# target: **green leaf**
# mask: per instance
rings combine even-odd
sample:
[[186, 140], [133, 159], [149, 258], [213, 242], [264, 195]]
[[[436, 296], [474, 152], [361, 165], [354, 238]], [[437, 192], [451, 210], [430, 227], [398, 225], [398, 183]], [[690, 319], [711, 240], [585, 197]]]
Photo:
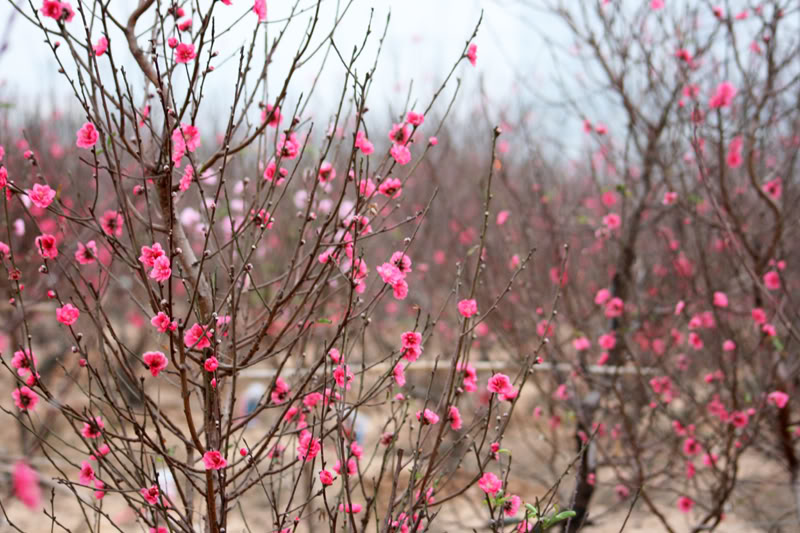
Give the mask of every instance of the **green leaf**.
[[466, 254], [467, 256], [471, 256], [473, 254], [479, 249], [480, 245], [481, 244], [476, 244], [469, 249]]
[[330, 319], [324, 318], [320, 318], [316, 321], [319, 323], [324, 324], [332, 324], [332, 322]]
[[571, 510], [567, 510], [559, 513], [553, 516], [548, 517], [543, 520], [543, 529], [547, 530], [554, 525], [558, 523], [568, 519], [576, 516], [576, 512]]
[[781, 352], [784, 350], [784, 346], [781, 340], [776, 336], [772, 337], [771, 336], [772, 343], [774, 347], [777, 351]]
[[500, 449], [499, 449], [497, 453], [502, 453], [511, 456], [511, 451], [508, 449], [502, 448]]

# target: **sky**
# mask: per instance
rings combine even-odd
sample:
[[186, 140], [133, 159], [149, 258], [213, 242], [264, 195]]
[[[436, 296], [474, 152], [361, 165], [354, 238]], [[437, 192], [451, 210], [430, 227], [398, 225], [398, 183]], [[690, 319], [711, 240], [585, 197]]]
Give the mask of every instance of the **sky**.
[[[494, 0], [354, 0], [334, 35], [334, 42], [345, 55], [362, 39], [372, 12], [373, 16], [373, 37], [359, 66], [364, 70], [372, 64], [377, 41], [389, 13], [391, 18], [378, 69], [373, 95], [391, 100], [405, 100], [412, 79], [414, 84], [413, 98], [425, 103], [460, 54], [483, 11], [483, 19], [478, 36], [474, 41], [478, 46], [478, 67], [473, 69], [464, 61], [455, 75], [464, 78], [466, 93], [483, 90], [490, 101], [501, 101], [516, 92], [514, 81], [519, 72], [529, 69], [531, 53], [535, 46], [536, 32], [511, 9], [500, 7]], [[14, 7], [3, 1], [0, 5], [0, 35], [9, 48], [0, 57], [0, 96], [3, 100], [14, 99], [24, 108], [37, 108], [44, 103], [62, 104], [71, 94], [69, 87], [57, 74], [57, 64], [39, 29], [19, 15], [12, 16]], [[231, 86], [230, 80], [236, 71], [236, 58], [225, 59], [251, 38], [256, 19], [251, 0], [233, 0], [233, 6], [220, 5], [215, 8], [217, 28], [226, 28], [242, 15], [243, 19], [235, 31], [226, 32], [218, 41], [217, 75], [210, 83], [208, 93], [214, 99], [224, 102]], [[325, 106], [335, 101], [339, 93], [326, 88], [340, 86], [344, 76], [343, 66], [332, 51], [319, 85], [322, 89], [317, 96]], [[310, 12], [300, 16], [287, 33], [286, 42], [277, 53], [273, 65], [277, 84], [290, 61], [293, 44], [300, 39]], [[320, 32], [312, 47], [320, 43], [329, 30], [337, 9], [342, 10], [347, 1], [322, 0]], [[268, 32], [275, 34], [292, 3], [286, 0], [268, 0]], [[111, 32], [112, 48], [121, 52], [122, 62], [131, 73], [137, 71], [119, 33]], [[324, 46], [298, 79], [304, 88], [310, 85], [325, 50]], [[136, 3], [132, 0], [112, 0], [112, 13], [124, 19]], [[30, 14], [27, 0], [11, 0], [20, 5]], [[80, 24], [77, 17], [69, 26], [78, 32]], [[301, 0], [300, 5], [306, 7], [314, 4], [313, 0]], [[100, 36], [99, 27], [92, 31], [93, 42]], [[53, 29], [56, 23], [46, 18]], [[147, 25], [140, 22], [136, 30]]]

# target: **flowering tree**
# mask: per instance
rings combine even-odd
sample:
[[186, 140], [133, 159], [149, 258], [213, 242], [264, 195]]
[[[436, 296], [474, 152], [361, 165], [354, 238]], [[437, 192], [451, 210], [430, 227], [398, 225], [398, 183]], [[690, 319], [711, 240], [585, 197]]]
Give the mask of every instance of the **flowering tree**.
[[[368, 96], [379, 61], [360, 74], [355, 67], [374, 37], [371, 24], [349, 58], [336, 45], [336, 31], [350, 4], [327, 20], [320, 15], [321, 2], [290, 7], [287, 17], [270, 21], [265, 0], [243, 7], [232, 2], [165, 3], [143, 0], [129, 10], [115, 3], [43, 1], [40, 5], [13, 4], [45, 40], [84, 117], [74, 128], [74, 147], [66, 150], [52, 131], [26, 131], [23, 138], [6, 137], [0, 174], [6, 232], [0, 249], [9, 298], [2, 363], [14, 380], [5, 414], [18, 420], [25, 456], [43, 458], [54, 482], [49, 508], [31, 526], [37, 531], [46, 523], [70, 531], [61, 509], [83, 521], [82, 529], [117, 528], [120, 515], [153, 532], [250, 530], [251, 497], [270, 531], [291, 531], [322, 518], [331, 530], [414, 530], [428, 528], [442, 507], [468, 497], [486, 500], [494, 529], [503, 528], [502, 514], [521, 517], [523, 527], [543, 529], [569, 517], [549, 503], [520, 509], [521, 499], [509, 493], [502, 475], [510, 470], [500, 443], [531, 367], [486, 378], [491, 395], [487, 406], [472, 400], [478, 378], [470, 364], [472, 332], [499, 306], [527, 259], [505, 277], [506, 288], [476, 302], [484, 272], [496, 144], [501, 130], [489, 128], [480, 144], [491, 154], [476, 201], [484, 208], [478, 250], [463, 257], [449, 293], [424, 308], [408, 305], [405, 317], [388, 317], [381, 305], [405, 306], [420, 288], [413, 277], [416, 238], [424, 227], [437, 191], [415, 180], [415, 171], [437, 144], [436, 132], [452, 105], [438, 100], [447, 91], [454, 99], [459, 89], [452, 79], [465, 60], [476, 66], [475, 32], [425, 107], [405, 108], [394, 126], [370, 137], [366, 117]], [[343, 81], [334, 112], [317, 119], [329, 121], [325, 134], [317, 134], [309, 103], [316, 86], [292, 101], [298, 74], [324, 53], [341, 70]], [[230, 105], [222, 131], [215, 139], [205, 117], [218, 110], [205, 91], [225, 62]], [[34, 511], [43, 509], [37, 473], [30, 461], [19, 461], [13, 471], [14, 494]], [[423, 358], [446, 371], [429, 380], [419, 400], [405, 398], [405, 370]], [[424, 354], [435, 324], [448, 322], [456, 333], [433, 356]], [[271, 61], [298, 30], [301, 39], [284, 72], [274, 71]], [[238, 50], [220, 49], [219, 39], [232, 31], [246, 37]], [[410, 209], [401, 197], [407, 188], [416, 188], [427, 201]], [[220, 27], [218, 13], [238, 9], [231, 26]], [[358, 426], [369, 414], [382, 422], [367, 432]], [[20, 530], [0, 502], [6, 520]]]
[[[514, 272], [533, 245], [550, 274], [523, 278], [521, 287], [487, 321], [476, 342], [488, 361], [499, 351], [518, 355], [521, 364], [545, 336], [549, 340], [532, 383], [539, 393], [532, 417], [539, 420], [530, 468], [518, 464], [516, 476], [538, 478], [544, 485], [562, 480], [563, 466], [574, 462], [576, 450], [582, 450], [573, 483], [561, 483], [561, 499], [577, 513], [565, 528], [572, 532], [613, 506], [593, 502], [612, 492], [621, 507], [640, 506], [666, 531], [678, 531], [684, 522], [693, 532], [723, 527], [732, 513], [772, 531], [798, 519], [800, 496], [797, 448], [800, 431], [793, 408], [799, 368], [791, 351], [797, 340], [794, 263], [797, 251], [790, 231], [799, 149], [796, 7], [792, 2], [731, 2], [719, 7], [705, 2], [540, 2], [537, 6], [569, 36], [551, 45], [559, 67], [558, 111], [569, 115], [585, 136], [580, 149], [546, 141], [540, 118], [532, 126], [525, 115], [515, 119], [513, 103], [471, 120], [478, 124], [505, 114], [509, 133], [499, 148], [496, 225], [502, 236], [487, 244], [487, 272]], [[472, 222], [481, 208], [466, 201], [466, 190], [451, 206], [434, 214], [453, 233], [430, 244], [443, 258], [473, 246], [479, 234]], [[561, 287], [557, 320], [549, 321], [548, 294]], [[497, 276], [488, 275], [477, 301], [497, 290]], [[553, 95], [531, 86], [535, 98], [553, 105]], [[571, 432], [576, 446], [566, 452], [565, 441]], [[475, 161], [450, 170], [457, 175]]]
[[[352, 3], [327, 13], [323, 2], [295, 3], [277, 18], [263, 1], [170, 3], [142, 0], [135, 6], [47, 1], [14, 7], [45, 39], [82, 113], [79, 121], [53, 116], [26, 123], [22, 136], [0, 133], [4, 229], [0, 251], [8, 282], [0, 348], [10, 385], [0, 409], [17, 422], [24, 457], [11, 468], [11, 493], [41, 516], [30, 525], [70, 528], [65, 517], [78, 517], [82, 529], [116, 528], [121, 516], [152, 532], [310, 529], [404, 531], [433, 527], [541, 531], [557, 525], [570, 533], [605, 520], [625, 528], [628, 514], [639, 508], [662, 531], [723, 529], [733, 520], [776, 532], [800, 519], [800, 457], [798, 451], [795, 264], [798, 253], [791, 231], [800, 145], [797, 7], [789, 1], [707, 3], [542, 0], [534, 5], [569, 36], [553, 46], [558, 84], [559, 133], [571, 123], [579, 141], [550, 141], [522, 102], [485, 102], [470, 116], [450, 116], [464, 77], [480, 66], [474, 30], [453, 66], [428, 94], [410, 96], [382, 122], [373, 92], [383, 40], [370, 26], [348, 57], [337, 34]], [[324, 69], [341, 74], [333, 109], [321, 110], [314, 101]], [[209, 93], [221, 76], [226, 97], [224, 120], [212, 126], [221, 105]], [[529, 85], [533, 99], [553, 106], [552, 97]], [[0, 497], [0, 510], [14, 528], [21, 525]], [[527, 4], [498, 3], [526, 17]], [[42, 504], [41, 484], [51, 484], [50, 505]]]

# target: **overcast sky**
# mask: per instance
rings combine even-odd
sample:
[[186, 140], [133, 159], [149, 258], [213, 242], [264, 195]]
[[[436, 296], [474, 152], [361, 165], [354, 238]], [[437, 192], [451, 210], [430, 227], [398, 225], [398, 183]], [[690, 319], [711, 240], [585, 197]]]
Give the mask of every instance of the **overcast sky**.
[[[514, 91], [513, 80], [520, 70], [530, 68], [531, 53], [537, 48], [535, 29], [521, 22], [513, 11], [499, 7], [493, 1], [467, 0], [355, 0], [333, 38], [344, 55], [361, 41], [373, 8], [373, 40], [374, 45], [391, 10], [391, 21], [379, 66], [375, 93], [404, 100], [410, 80], [414, 79], [415, 97], [425, 102], [456, 59], [484, 9], [484, 19], [476, 42], [479, 48], [478, 68], [474, 69], [464, 62], [458, 75], [473, 84], [482, 77], [487, 95], [493, 100], [501, 100]], [[71, 92], [56, 73], [57, 65], [40, 32], [22, 17], [16, 15], [7, 34], [8, 49], [0, 59], [0, 79], [5, 87], [3, 98], [15, 93], [26, 107], [39, 105], [51, 95], [59, 96], [55, 103], [63, 103]], [[209, 92], [224, 91], [231, 86], [229, 73], [235, 73], [236, 60], [223, 60], [250, 39], [256, 16], [250, 12], [253, 0], [233, 0], [233, 6], [220, 5], [215, 8], [217, 28], [226, 28], [240, 16], [245, 15], [238, 31], [227, 32], [218, 42], [219, 57], [218, 72]], [[307, 15], [302, 15], [288, 35], [289, 39], [275, 59], [274, 65], [276, 73], [286, 66], [294, 49], [288, 45], [302, 37]], [[336, 57], [330, 57], [321, 86], [335, 87], [343, 76], [343, 69]], [[283, 19], [292, 3], [287, 0], [268, 0], [268, 21]], [[320, 28], [327, 33], [337, 6], [337, 0], [324, 0]], [[124, 19], [136, 3], [132, 0], [113, 0], [112, 11]], [[14, 9], [3, 1], [0, 5], [0, 28], [3, 34]], [[129, 56], [117, 34], [111, 33], [112, 48], [119, 51], [115, 55]], [[313, 78], [312, 62], [298, 80], [308, 84]], [[365, 55], [360, 67], [365, 70], [374, 58], [372, 46]], [[69, 26], [76, 33], [81, 26], [77, 16]], [[268, 28], [274, 34], [282, 24], [273, 21]], [[336, 91], [320, 91], [318, 97], [324, 99]], [[101, 35], [98, 27], [92, 34], [93, 42]], [[146, 16], [137, 28], [144, 28], [149, 21]], [[12, 0], [26, 6], [28, 0]], [[54, 28], [56, 23], [49, 19], [44, 19]], [[300, 3], [306, 6], [313, 4], [312, 0]], [[320, 30], [317, 42], [326, 34]], [[339, 9], [347, 3], [339, 0]], [[541, 71], [530, 75], [542, 76]], [[469, 85], [475, 91], [478, 85]]]

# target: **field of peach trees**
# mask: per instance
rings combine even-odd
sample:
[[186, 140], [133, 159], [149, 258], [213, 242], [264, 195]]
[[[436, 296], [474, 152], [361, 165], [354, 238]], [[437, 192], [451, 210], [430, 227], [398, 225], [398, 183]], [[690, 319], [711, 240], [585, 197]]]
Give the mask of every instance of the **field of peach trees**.
[[[393, 69], [384, 40], [392, 18], [369, 16], [349, 46], [347, 17], [372, 9], [367, 0], [10, 0], [8, 9], [29, 40], [46, 43], [52, 80], [66, 96], [47, 112], [14, 105], [26, 95], [0, 92], [0, 419], [8, 432], [0, 441], [0, 532], [248, 533], [480, 531], [503, 532], [800, 532], [800, 239], [796, 234], [800, 193], [800, 5], [794, 0], [487, 0], [463, 28], [443, 23], [442, 32], [461, 47], [426, 84], [406, 78], [392, 99], [381, 90]], [[485, 45], [495, 38], [484, 17], [508, 8], [557, 28], [563, 42], [547, 42], [556, 94], [544, 94], [524, 71], [517, 73], [526, 96], [510, 88], [502, 100], [484, 93]], [[551, 112], [531, 113], [531, 99]]]

